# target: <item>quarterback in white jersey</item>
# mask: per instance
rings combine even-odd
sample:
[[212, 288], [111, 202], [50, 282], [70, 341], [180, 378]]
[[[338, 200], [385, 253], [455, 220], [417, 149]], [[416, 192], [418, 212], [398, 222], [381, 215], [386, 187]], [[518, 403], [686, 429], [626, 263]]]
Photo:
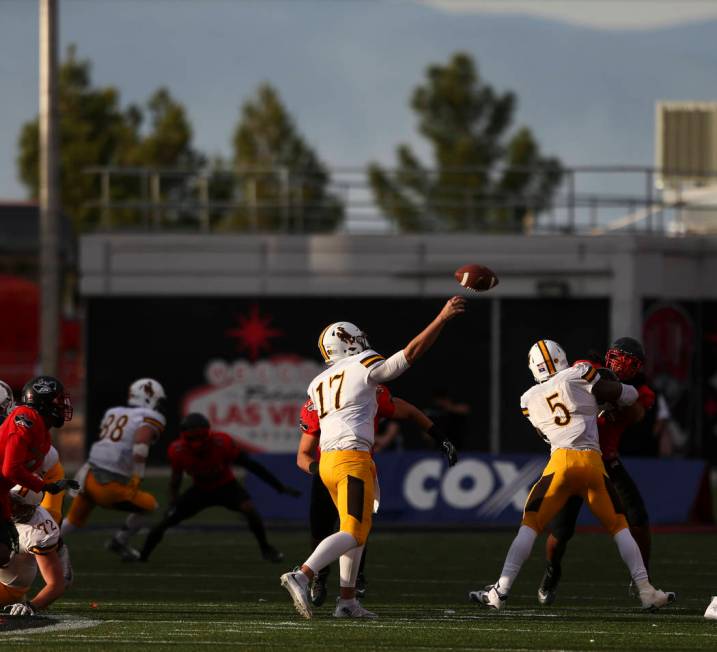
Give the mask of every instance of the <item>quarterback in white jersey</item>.
[[356, 577], [365, 542], [371, 528], [376, 482], [376, 470], [371, 455], [374, 438], [374, 418], [377, 410], [376, 387], [398, 377], [431, 347], [448, 321], [465, 310], [465, 300], [454, 296], [445, 305], [434, 320], [403, 349], [386, 359], [369, 346], [365, 333], [350, 322], [336, 322], [326, 327], [319, 337], [319, 349], [329, 368], [317, 376], [309, 385], [308, 394], [319, 414], [321, 462], [311, 462], [305, 470], [314, 474], [318, 472], [339, 513], [340, 530], [324, 539], [299, 570], [281, 575], [281, 583], [288, 591], [298, 612], [307, 619], [313, 616], [307, 588], [316, 573], [340, 557], [340, 596], [334, 616], [338, 617], [375, 618], [375, 614], [364, 609], [355, 598]]
[[469, 594], [470, 600], [494, 609], [501, 609], [507, 599], [512, 584], [530, 553], [537, 536], [573, 495], [581, 497], [613, 538], [638, 590], [643, 608], [654, 611], [674, 600], [675, 595], [655, 589], [651, 584], [639, 549], [629, 530], [622, 505], [602, 462], [597, 429], [598, 403], [610, 403], [622, 406], [632, 405], [639, 396], [634, 387], [614, 381], [601, 379], [597, 371], [586, 363], [570, 367], [563, 349], [553, 340], [539, 340], [529, 350], [529, 367], [537, 384], [522, 395], [521, 404], [523, 413], [551, 447], [551, 457], [540, 478], [532, 488], [526, 501], [522, 525], [508, 552], [500, 578], [493, 586]]
[[158, 503], [153, 495], [140, 489], [140, 483], [144, 475], [150, 445], [154, 443], [162, 433], [166, 424], [165, 418], [159, 409], [166, 397], [161, 384], [154, 379], [143, 378], [131, 383], [129, 390], [128, 405], [110, 408], [105, 413], [101, 422], [98, 440], [92, 445], [87, 462], [76, 476], [81, 485], [80, 492], [74, 499], [62, 529], [63, 536], [85, 525], [94, 506], [131, 512], [122, 528], [116, 532], [106, 547], [128, 561], [139, 558], [139, 552], [129, 545], [129, 538], [139, 530], [144, 523], [143, 516], [157, 509]]
[[[41, 495], [16, 485], [11, 491], [12, 511], [19, 537], [19, 551], [13, 554], [8, 565], [0, 568], [0, 606], [4, 606], [11, 615], [34, 615], [39, 609], [45, 609], [53, 602], [63, 595], [71, 580], [71, 573], [66, 573], [59, 551], [62, 546], [60, 539], [60, 529], [47, 510], [39, 506]], [[39, 570], [45, 585], [31, 600], [27, 600], [27, 594]], [[69, 557], [65, 561], [69, 566]]]

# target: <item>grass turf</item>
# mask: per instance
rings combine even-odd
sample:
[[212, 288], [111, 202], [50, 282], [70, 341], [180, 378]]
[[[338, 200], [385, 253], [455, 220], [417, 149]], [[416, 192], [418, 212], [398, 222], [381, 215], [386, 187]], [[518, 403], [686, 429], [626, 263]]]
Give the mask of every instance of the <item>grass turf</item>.
[[[570, 546], [557, 602], [549, 608], [538, 607], [535, 596], [542, 569], [542, 537], [515, 585], [506, 609], [499, 613], [486, 612], [467, 602], [467, 592], [495, 580], [513, 532], [375, 532], [371, 538], [367, 568], [369, 587], [364, 605], [381, 615], [377, 622], [340, 621], [331, 617], [338, 579], [335, 567], [330, 578], [331, 596], [310, 622], [296, 615], [288, 595], [279, 585], [279, 575], [307, 556], [306, 532], [270, 531], [270, 541], [285, 552], [287, 561], [278, 565], [262, 561], [250, 533], [245, 528], [215, 529], [220, 522], [230, 526], [236, 523], [231, 513], [214, 510], [190, 522], [195, 528], [169, 533], [148, 564], [124, 564], [102, 548], [109, 531], [92, 530], [74, 535], [68, 540], [76, 573], [75, 584], [51, 611], [101, 622], [88, 628], [42, 633], [10, 632], [0, 635], [2, 650], [33, 647], [44, 650], [67, 649], [125, 650], [131, 647], [174, 650], [226, 649], [357, 650], [491, 649], [500, 650], [662, 650], [717, 649], [717, 623], [701, 617], [712, 593], [717, 593], [717, 569], [713, 534], [662, 534], [654, 536], [653, 575], [658, 586], [679, 592], [678, 603], [658, 614], [641, 613], [637, 600], [627, 596], [627, 575], [609, 536], [598, 534], [579, 534]], [[107, 512], [93, 522], [108, 522]]]

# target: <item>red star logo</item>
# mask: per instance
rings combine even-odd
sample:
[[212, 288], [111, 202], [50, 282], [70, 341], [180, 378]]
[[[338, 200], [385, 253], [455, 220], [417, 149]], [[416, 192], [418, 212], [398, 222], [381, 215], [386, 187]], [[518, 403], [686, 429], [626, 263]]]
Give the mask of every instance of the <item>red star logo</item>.
[[249, 315], [238, 315], [238, 327], [226, 331], [226, 335], [237, 339], [237, 348], [239, 352], [247, 351], [250, 359], [254, 361], [258, 358], [262, 350], [271, 350], [270, 339], [283, 335], [283, 331], [271, 327], [272, 316], [261, 316], [258, 306], [255, 304], [251, 306]]

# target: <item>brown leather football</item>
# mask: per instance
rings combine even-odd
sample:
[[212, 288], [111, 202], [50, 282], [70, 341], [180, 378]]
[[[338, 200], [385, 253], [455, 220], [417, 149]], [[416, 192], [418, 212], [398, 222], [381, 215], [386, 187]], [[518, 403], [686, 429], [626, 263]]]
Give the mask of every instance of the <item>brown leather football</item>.
[[488, 268], [484, 266], [476, 264], [468, 264], [462, 266], [456, 270], [455, 277], [461, 286], [477, 291], [486, 291], [491, 289], [497, 285], [499, 281], [494, 272]]

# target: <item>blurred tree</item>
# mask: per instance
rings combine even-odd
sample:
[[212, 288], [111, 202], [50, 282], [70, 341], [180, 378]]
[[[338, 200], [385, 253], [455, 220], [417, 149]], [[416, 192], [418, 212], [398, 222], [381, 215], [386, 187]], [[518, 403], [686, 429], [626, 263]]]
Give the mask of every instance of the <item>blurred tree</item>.
[[[99, 213], [87, 207], [86, 203], [100, 197], [100, 181], [98, 176], [84, 173], [88, 167], [110, 165], [145, 167], [193, 167], [201, 164], [204, 158], [191, 148], [192, 130], [184, 108], [174, 100], [166, 89], [161, 88], [154, 93], [147, 104], [150, 126], [146, 134], [141, 130], [146, 115], [140, 107], [131, 105], [124, 110], [120, 106], [119, 91], [113, 87], [98, 88], [92, 85], [89, 60], [77, 58], [75, 46], [71, 45], [59, 69], [58, 85], [60, 159], [60, 187], [62, 208], [72, 219], [77, 230], [87, 229], [97, 221]], [[17, 164], [20, 178], [34, 199], [39, 195], [39, 167], [38, 118], [22, 125], [19, 138]], [[112, 199], [138, 198], [147, 194], [146, 179], [125, 177], [112, 180]], [[137, 210], [113, 211], [113, 221], [138, 222], [142, 217]], [[177, 190], [179, 183], [173, 180], [163, 191], [163, 196]]]
[[245, 228], [284, 229], [318, 232], [334, 230], [343, 220], [343, 205], [339, 198], [329, 192], [330, 175], [318, 156], [298, 132], [292, 119], [276, 91], [268, 84], [263, 84], [258, 89], [255, 97], [243, 104], [240, 120], [234, 133], [234, 169], [240, 175], [236, 191], [244, 206], [231, 217], [231, 225]]
[[561, 166], [557, 158], [544, 158], [529, 128], [521, 128], [509, 138], [505, 135], [513, 120], [516, 100], [512, 93], [499, 94], [480, 78], [472, 60], [467, 54], [457, 53], [445, 66], [433, 65], [428, 68], [425, 83], [415, 89], [410, 105], [419, 117], [419, 131], [430, 143], [433, 160], [432, 169], [425, 167], [408, 145], [397, 146], [397, 170], [391, 173], [375, 163], [368, 167], [369, 180], [376, 201], [388, 217], [402, 230], [413, 231], [437, 227], [455, 229], [518, 230], [529, 213], [534, 214], [548, 206], [561, 178]]

